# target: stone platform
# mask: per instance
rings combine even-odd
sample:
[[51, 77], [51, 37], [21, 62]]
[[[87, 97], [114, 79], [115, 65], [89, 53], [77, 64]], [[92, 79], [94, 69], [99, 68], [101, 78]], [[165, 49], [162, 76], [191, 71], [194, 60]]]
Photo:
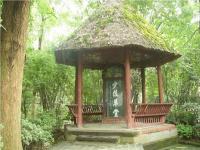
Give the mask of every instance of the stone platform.
[[141, 144], [143, 145], [145, 149], [150, 149], [154, 148], [159, 147], [160, 144], [167, 146], [176, 143], [177, 131], [174, 125], [170, 124], [161, 124], [144, 126], [138, 127], [131, 129], [127, 129], [125, 125], [125, 124], [112, 125], [104, 124], [86, 124], [81, 128], [79, 128], [65, 125], [65, 139], [68, 141], [75, 142], [79, 141], [90, 142], [102, 142], [124, 144]]

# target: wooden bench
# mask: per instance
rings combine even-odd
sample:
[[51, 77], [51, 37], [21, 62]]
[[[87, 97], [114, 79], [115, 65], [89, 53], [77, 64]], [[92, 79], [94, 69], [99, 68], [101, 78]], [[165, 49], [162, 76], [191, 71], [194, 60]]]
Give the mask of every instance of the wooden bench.
[[166, 115], [169, 113], [170, 109], [173, 104], [169, 103], [165, 103], [161, 104], [159, 103], [156, 103], [152, 104], [131, 104], [132, 106], [132, 115], [134, 123], [136, 126], [143, 123], [147, 124], [158, 123], [164, 123]]

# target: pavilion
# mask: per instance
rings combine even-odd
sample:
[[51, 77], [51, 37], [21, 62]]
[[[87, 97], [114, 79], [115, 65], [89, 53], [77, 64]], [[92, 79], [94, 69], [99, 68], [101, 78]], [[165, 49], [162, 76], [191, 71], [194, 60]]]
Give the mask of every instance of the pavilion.
[[[71, 113], [78, 128], [82, 127], [86, 120], [83, 120], [84, 116], [99, 116], [101, 124], [112, 124], [125, 123], [127, 128], [134, 128], [143, 125], [143, 126], [151, 124], [163, 124], [172, 104], [170, 103], [164, 103], [163, 83], [162, 79], [161, 66], [180, 57], [172, 48], [170, 48], [160, 34], [131, 7], [124, 3], [111, 4], [107, 3], [101, 7], [90, 16], [70, 37], [59, 46], [55, 52], [56, 62], [60, 64], [70, 65], [76, 67], [75, 96], [74, 104], [68, 106]], [[102, 70], [103, 88], [103, 101], [102, 105], [84, 105], [84, 102], [82, 98], [83, 76], [83, 69], [93, 69]], [[159, 103], [149, 104], [146, 98], [145, 77], [145, 67], [155, 67], [157, 71], [158, 86], [159, 94]], [[133, 104], [131, 100], [131, 69], [137, 68], [141, 69], [142, 88], [142, 104]]]

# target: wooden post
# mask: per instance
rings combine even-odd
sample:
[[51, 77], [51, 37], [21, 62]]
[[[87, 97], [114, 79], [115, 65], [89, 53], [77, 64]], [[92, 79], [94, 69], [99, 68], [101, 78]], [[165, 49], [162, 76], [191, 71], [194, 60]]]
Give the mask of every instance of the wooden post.
[[[75, 102], [76, 106], [78, 105], [77, 100], [77, 92], [78, 86], [77, 82], [78, 80], [77, 81], [78, 73], [78, 68], [76, 65], [76, 67], [75, 70], [76, 68], [75, 75]], [[77, 116], [73, 117], [74, 121], [74, 125], [77, 125]], [[75, 107], [75, 111], [77, 115], [78, 114], [78, 110], [77, 107]]]
[[76, 124], [77, 122], [77, 127], [82, 127], [83, 123], [82, 112], [82, 76], [83, 68], [82, 59], [82, 55], [80, 54], [78, 54], [78, 59], [76, 69], [76, 82], [75, 80], [76, 88], [76, 97], [75, 95], [77, 107], [77, 119]]
[[146, 88], [145, 75], [145, 68], [141, 68], [141, 74], [142, 88], [142, 103], [146, 103]]
[[106, 103], [105, 99], [106, 101], [106, 86], [105, 73], [106, 70], [103, 70], [102, 73], [103, 87], [103, 118], [105, 118], [107, 113], [107, 108]]
[[125, 75], [124, 80], [125, 94], [124, 92], [125, 96], [125, 105], [126, 107], [125, 112], [126, 110], [125, 115], [126, 115], [125, 118], [126, 116], [127, 126], [128, 128], [132, 128], [133, 122], [132, 116], [131, 101], [131, 71], [130, 64], [129, 51], [127, 51], [129, 50], [125, 51], [125, 60], [124, 65], [125, 73], [124, 71]]
[[163, 93], [164, 95], [163, 88], [163, 82], [162, 78], [161, 67], [159, 66], [157, 66], [157, 70], [158, 84], [159, 98], [159, 102], [162, 103], [164, 102], [164, 96]]

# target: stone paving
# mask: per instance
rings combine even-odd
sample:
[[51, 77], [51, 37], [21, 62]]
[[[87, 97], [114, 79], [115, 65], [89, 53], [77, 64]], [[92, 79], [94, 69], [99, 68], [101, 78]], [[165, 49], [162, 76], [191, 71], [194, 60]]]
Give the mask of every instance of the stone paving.
[[[84, 142], [78, 142], [72, 143], [66, 142], [62, 142], [56, 145], [55, 145], [51, 148], [48, 150], [143, 150], [143, 146], [139, 144], [136, 145], [132, 144], [128, 144], [122, 145], [116, 144], [102, 143]], [[161, 150], [200, 150], [200, 147], [198, 147], [187, 145], [177, 144], [172, 146], [160, 149]]]
[[160, 149], [161, 150], [200, 150], [200, 147], [193, 146], [189, 145], [178, 144], [168, 147]]
[[117, 144], [103, 143], [86, 142], [78, 142], [72, 143], [66, 142], [62, 142], [58, 144], [51, 148], [49, 149], [52, 150], [143, 150], [143, 146], [139, 144], [135, 145], [136, 144], [129, 144], [121, 145]]

